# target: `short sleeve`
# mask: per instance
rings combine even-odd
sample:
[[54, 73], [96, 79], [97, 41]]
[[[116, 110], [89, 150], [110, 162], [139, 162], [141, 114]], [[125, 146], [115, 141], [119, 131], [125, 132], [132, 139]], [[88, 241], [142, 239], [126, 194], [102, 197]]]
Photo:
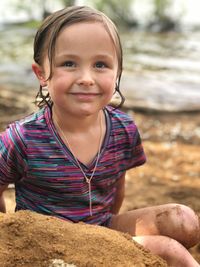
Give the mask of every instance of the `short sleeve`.
[[23, 139], [22, 132], [19, 124], [16, 123], [9, 126], [6, 131], [0, 134], [0, 185], [8, 184], [10, 183], [14, 183], [19, 180], [23, 175], [26, 169], [26, 162], [25, 145]]
[[131, 150], [129, 162], [129, 167], [127, 168], [131, 168], [139, 166], [145, 163], [146, 162], [146, 158], [143, 147], [141, 139], [140, 134], [137, 127], [134, 124], [133, 138], [131, 144], [130, 144], [132, 149]]
[[[109, 156], [106, 157], [113, 160], [114, 163], [109, 162], [115, 165], [116, 172], [120, 173], [132, 168], [134, 168], [143, 164], [146, 162], [146, 158], [142, 144], [140, 134], [136, 125], [133, 119], [129, 115], [122, 111], [116, 109], [114, 110], [109, 109], [109, 113], [111, 120], [110, 141], [108, 147], [107, 145], [107, 150], [109, 150]], [[109, 163], [105, 162], [107, 166]]]

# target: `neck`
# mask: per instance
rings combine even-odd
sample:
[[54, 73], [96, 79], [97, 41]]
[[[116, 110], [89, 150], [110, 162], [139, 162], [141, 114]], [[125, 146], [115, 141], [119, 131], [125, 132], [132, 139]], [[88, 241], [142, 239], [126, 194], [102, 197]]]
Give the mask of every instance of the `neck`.
[[72, 133], [88, 131], [89, 128], [91, 127], [98, 126], [99, 124], [99, 117], [101, 114], [102, 110], [101, 110], [96, 114], [91, 115], [87, 116], [86, 115], [80, 116], [76, 116], [69, 114], [65, 114], [64, 116], [62, 112], [62, 114], [58, 111], [52, 108], [52, 118], [53, 122], [57, 124], [61, 127], [63, 131], [71, 132]]

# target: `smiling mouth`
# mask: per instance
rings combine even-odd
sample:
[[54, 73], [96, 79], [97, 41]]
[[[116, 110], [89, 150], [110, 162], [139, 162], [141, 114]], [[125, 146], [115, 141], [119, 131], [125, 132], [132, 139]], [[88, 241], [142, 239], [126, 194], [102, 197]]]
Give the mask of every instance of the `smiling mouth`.
[[74, 92], [70, 93], [70, 94], [75, 95], [80, 95], [91, 96], [89, 95], [94, 96], [99, 95], [99, 93], [88, 93], [78, 92], [72, 93]]
[[83, 101], [88, 100], [86, 101], [92, 100], [98, 96], [100, 96], [100, 94], [98, 93], [89, 93], [78, 92], [74, 93], [70, 93], [71, 95], [81, 100], [85, 100]]

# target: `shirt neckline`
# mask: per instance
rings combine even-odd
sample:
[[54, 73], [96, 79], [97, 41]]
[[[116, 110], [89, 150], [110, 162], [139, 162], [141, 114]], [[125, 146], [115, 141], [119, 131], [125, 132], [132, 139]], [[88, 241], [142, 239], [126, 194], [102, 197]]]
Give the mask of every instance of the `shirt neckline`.
[[[49, 129], [54, 138], [68, 159], [69, 161], [69, 158], [71, 162], [78, 167], [78, 165], [72, 153], [68, 147], [65, 144], [59, 134], [53, 122], [52, 117], [52, 112], [50, 108], [50, 107], [47, 106], [45, 109], [44, 115]], [[100, 162], [102, 157], [109, 142], [110, 134], [112, 126], [111, 121], [111, 117], [110, 119], [109, 113], [107, 108], [105, 108], [104, 107], [103, 112], [105, 116], [106, 128], [105, 136], [101, 146], [99, 161]], [[79, 163], [83, 169], [89, 171], [93, 170], [97, 157], [97, 154], [89, 164], [87, 164], [87, 165], [78, 160]]]

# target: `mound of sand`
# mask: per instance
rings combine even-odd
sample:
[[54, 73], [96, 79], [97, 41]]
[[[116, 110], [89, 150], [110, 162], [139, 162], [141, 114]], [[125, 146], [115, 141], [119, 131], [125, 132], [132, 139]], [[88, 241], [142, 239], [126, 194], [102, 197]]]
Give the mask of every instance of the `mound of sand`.
[[142, 267], [146, 266], [150, 267], [167, 266], [163, 260], [158, 257], [153, 255], [131, 240], [130, 236], [103, 227], [87, 225], [82, 223], [74, 224], [66, 222], [56, 218], [42, 215], [28, 211], [21, 211], [11, 214], [0, 214], [0, 255], [1, 267], [65, 267], [69, 266], [86, 267], [99, 266], [114, 267], [126, 267], [133, 266]]

